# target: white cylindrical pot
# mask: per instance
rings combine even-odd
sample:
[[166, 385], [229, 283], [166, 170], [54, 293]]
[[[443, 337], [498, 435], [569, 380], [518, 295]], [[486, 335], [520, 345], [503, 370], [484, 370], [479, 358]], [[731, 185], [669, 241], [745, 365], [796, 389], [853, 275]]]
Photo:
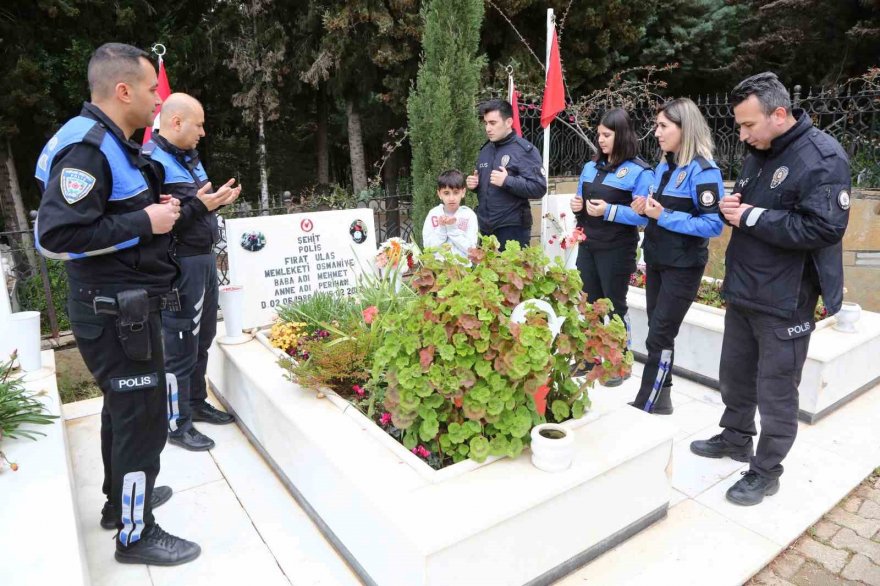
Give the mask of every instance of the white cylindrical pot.
[[835, 329], [842, 332], [849, 333], [856, 333], [856, 322], [860, 319], [861, 308], [858, 304], [851, 302], [843, 302], [840, 311], [835, 315], [836, 319]]
[[565, 258], [565, 269], [577, 269], [577, 263], [579, 244], [575, 244], [570, 250], [563, 251]]
[[236, 285], [228, 285], [220, 287], [219, 292], [219, 303], [224, 319], [226, 337], [231, 338], [238, 338], [242, 336], [243, 324], [243, 287]]
[[22, 370], [26, 372], [38, 371], [42, 368], [41, 356], [40, 311], [27, 311], [10, 314], [7, 319], [12, 345], [17, 352], [19, 364]]
[[531, 431], [531, 442], [532, 462], [535, 467], [548, 472], [558, 472], [563, 471], [570, 467], [573, 458], [574, 448], [574, 438], [571, 430], [561, 425], [553, 423], [545, 423], [534, 427]]

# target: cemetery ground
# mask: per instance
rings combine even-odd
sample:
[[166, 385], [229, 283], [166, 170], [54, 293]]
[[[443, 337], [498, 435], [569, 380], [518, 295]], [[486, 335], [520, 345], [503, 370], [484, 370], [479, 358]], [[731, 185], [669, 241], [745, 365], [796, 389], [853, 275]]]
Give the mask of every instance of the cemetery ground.
[[[880, 393], [876, 387], [814, 425], [800, 424], [799, 436], [787, 461], [780, 492], [758, 507], [744, 508], [725, 502], [724, 492], [747, 466], [730, 460], [707, 460], [690, 454], [689, 441], [714, 435], [723, 406], [717, 391], [678, 377], [673, 394], [675, 413], [666, 419], [677, 429], [672, 452], [670, 508], [667, 517], [557, 582], [562, 585], [649, 584], [740, 584], [769, 585], [880, 584], [880, 442], [876, 415], [880, 410]], [[163, 451], [159, 483], [172, 486], [176, 495], [156, 513], [164, 529], [199, 542], [204, 552], [196, 562], [175, 568], [124, 566], [113, 561], [111, 533], [100, 529], [97, 520], [102, 502], [99, 436], [101, 398], [65, 405], [64, 412], [76, 487], [79, 524], [92, 584], [156, 585], [170, 583], [204, 584], [357, 585], [359, 581], [236, 425], [205, 428], [218, 444], [211, 452], [190, 453], [170, 445]], [[637, 362], [632, 377], [620, 388], [597, 386], [591, 393], [594, 410], [622, 409], [634, 394], [642, 368]], [[465, 575], [459, 584], [470, 585]]]

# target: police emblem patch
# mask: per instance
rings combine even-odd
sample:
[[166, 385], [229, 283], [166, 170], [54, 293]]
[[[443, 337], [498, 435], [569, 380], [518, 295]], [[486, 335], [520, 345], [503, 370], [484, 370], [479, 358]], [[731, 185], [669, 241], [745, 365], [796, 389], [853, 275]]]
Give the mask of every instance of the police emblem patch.
[[60, 183], [62, 194], [68, 204], [73, 204], [85, 197], [89, 193], [96, 183], [95, 177], [84, 171], [73, 168], [64, 168], [61, 174]]
[[686, 170], [682, 170], [678, 175], [676, 181], [676, 187], [680, 187], [685, 178], [687, 174]]
[[788, 167], [782, 166], [777, 169], [774, 173], [771, 181], [770, 188], [774, 189], [786, 179], [789, 173]]
[[848, 210], [850, 206], [850, 196], [847, 190], [841, 190], [839, 194], [837, 199], [839, 207], [844, 210]]
[[508, 155], [504, 155], [501, 159], [501, 166], [505, 168], [508, 164], [510, 160], [510, 156]]
[[706, 190], [701, 192], [699, 198], [700, 204], [704, 207], [708, 208], [712, 207], [717, 203], [717, 199], [716, 194], [710, 190]]
[[625, 177], [628, 173], [628, 169], [626, 168], [620, 168], [616, 173], [616, 177], [621, 178]]

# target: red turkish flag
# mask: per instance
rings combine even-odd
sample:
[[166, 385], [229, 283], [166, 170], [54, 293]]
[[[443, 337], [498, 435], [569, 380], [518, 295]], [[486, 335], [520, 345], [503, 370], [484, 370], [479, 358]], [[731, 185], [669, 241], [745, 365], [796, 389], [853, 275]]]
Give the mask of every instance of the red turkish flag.
[[543, 99], [541, 117], [541, 126], [546, 129], [554, 119], [557, 114], [565, 110], [565, 90], [564, 86], [557, 34], [554, 27], [547, 76]]
[[[172, 92], [171, 91], [166, 72], [163, 59], [160, 59], [158, 77], [158, 93], [163, 102], [165, 101]], [[154, 130], [158, 131], [160, 126], [160, 121], [161, 105], [156, 108], [156, 114], [152, 128], [148, 127], [145, 130], [143, 144], [145, 144], [151, 139], [152, 131]]]
[[515, 89], [515, 85], [512, 94], [511, 102], [513, 113], [513, 129], [519, 137], [523, 137], [522, 132], [519, 111], [518, 96], [519, 92]]

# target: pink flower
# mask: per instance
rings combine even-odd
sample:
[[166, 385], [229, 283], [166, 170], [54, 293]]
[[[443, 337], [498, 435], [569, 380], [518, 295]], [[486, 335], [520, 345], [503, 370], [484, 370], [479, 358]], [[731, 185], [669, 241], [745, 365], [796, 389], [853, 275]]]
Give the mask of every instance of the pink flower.
[[387, 255], [384, 252], [379, 254], [376, 257], [376, 265], [379, 269], [383, 268], [387, 265], [388, 261]]
[[565, 212], [561, 212], [563, 213], [560, 213], [560, 218], [564, 218], [566, 217], [566, 213]]
[[386, 412], [381, 415], [380, 420], [380, 424], [384, 426], [388, 425], [392, 422], [392, 417], [391, 413]]
[[431, 456], [431, 452], [424, 447], [422, 444], [411, 450], [414, 454], [421, 458], [425, 459]]
[[366, 324], [371, 324], [379, 313], [378, 307], [374, 306], [370, 306], [365, 309], [362, 312], [363, 317]]
[[360, 386], [356, 384], [352, 386], [352, 390], [357, 394], [357, 396], [361, 398], [365, 396], [365, 390]]

